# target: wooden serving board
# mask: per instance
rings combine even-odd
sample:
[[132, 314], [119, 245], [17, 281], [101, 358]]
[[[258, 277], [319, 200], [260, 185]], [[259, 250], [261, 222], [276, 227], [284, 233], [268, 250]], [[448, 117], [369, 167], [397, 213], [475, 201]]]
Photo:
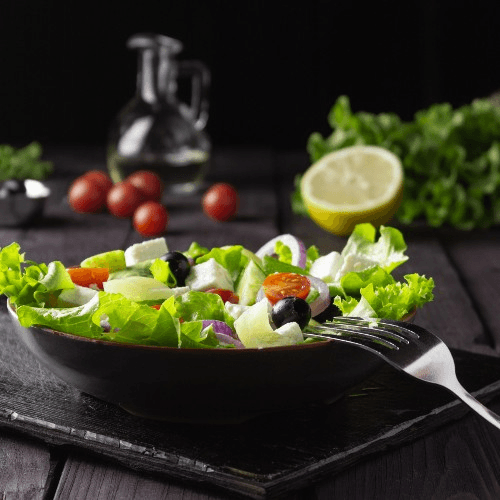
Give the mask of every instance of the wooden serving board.
[[[244, 424], [220, 427], [181, 425], [147, 420], [131, 416], [119, 408], [83, 394], [63, 383], [44, 369], [15, 337], [7, 316], [3, 313], [0, 317], [0, 426], [27, 434], [55, 446], [74, 447], [104, 456], [130, 468], [155, 475], [219, 487], [238, 495], [254, 498], [272, 498], [307, 485], [326, 475], [335, 473], [370, 455], [415, 439], [450, 421], [460, 418], [468, 411], [467, 407], [450, 396], [444, 389], [417, 381], [387, 366], [334, 403], [301, 408], [295, 411], [264, 416]], [[464, 386], [483, 401], [488, 401], [500, 393], [500, 359], [461, 351], [454, 351], [458, 376]]]

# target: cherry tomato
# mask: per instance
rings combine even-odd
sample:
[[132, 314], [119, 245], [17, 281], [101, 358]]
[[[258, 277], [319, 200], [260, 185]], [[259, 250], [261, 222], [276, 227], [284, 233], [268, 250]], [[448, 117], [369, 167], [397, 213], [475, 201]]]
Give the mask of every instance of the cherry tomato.
[[160, 310], [161, 306], [161, 304], [153, 304], [155, 305], [151, 305], [150, 307], [156, 309], [156, 310]]
[[115, 184], [114, 184], [107, 194], [107, 205], [110, 212], [117, 217], [124, 217], [122, 218], [132, 217], [135, 211], [144, 201], [144, 197], [140, 190], [131, 184], [126, 182], [120, 182]]
[[276, 273], [267, 276], [263, 283], [263, 287], [264, 293], [267, 298], [273, 305], [280, 300], [286, 297], [294, 296], [305, 300], [308, 295], [310, 290], [310, 280], [305, 276], [294, 273]]
[[101, 290], [103, 287], [103, 282], [109, 278], [109, 269], [105, 268], [68, 268], [67, 270], [73, 282], [74, 283], [81, 286], [88, 287], [93, 284], [96, 284]]
[[71, 185], [69, 189], [67, 198], [69, 204], [74, 211], [81, 213], [94, 213], [99, 211], [106, 205], [106, 193], [98, 183], [84, 176], [79, 176]]
[[147, 200], [160, 201], [163, 193], [164, 188], [163, 183], [158, 175], [151, 171], [143, 170], [139, 170], [130, 175], [125, 181], [132, 184], [142, 192], [146, 201]]
[[223, 183], [217, 183], [207, 190], [202, 199], [202, 205], [204, 213], [209, 217], [217, 221], [226, 221], [232, 219], [237, 213], [239, 205], [239, 197], [235, 188], [229, 184]]
[[105, 192], [107, 194], [113, 185], [111, 178], [104, 172], [100, 170], [92, 170], [88, 172], [82, 176], [99, 184]]
[[159, 203], [154, 201], [147, 201], [138, 207], [133, 216], [133, 226], [142, 236], [156, 236], [164, 233], [168, 224], [168, 213], [165, 207]]
[[237, 295], [230, 290], [224, 289], [210, 289], [205, 291], [207, 292], [205, 293], [213, 293], [219, 295], [224, 303], [229, 302], [234, 304], [238, 304], [239, 303], [239, 299], [238, 295]]

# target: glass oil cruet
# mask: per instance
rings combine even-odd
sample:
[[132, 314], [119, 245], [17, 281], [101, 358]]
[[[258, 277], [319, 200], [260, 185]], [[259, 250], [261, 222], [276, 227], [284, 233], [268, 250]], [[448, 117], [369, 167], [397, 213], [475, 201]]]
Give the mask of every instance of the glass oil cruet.
[[[135, 170], [154, 170], [164, 181], [167, 192], [180, 193], [194, 192], [201, 184], [209, 166], [211, 147], [210, 139], [204, 130], [208, 119], [208, 90], [211, 73], [201, 61], [177, 61], [176, 57], [182, 50], [182, 42], [162, 35], [142, 33], [132, 36], [127, 42], [127, 47], [138, 51], [137, 91], [135, 96], [120, 112], [110, 127], [107, 154], [108, 169], [114, 182], [119, 182]], [[191, 98], [189, 104], [180, 101], [177, 96], [178, 81], [182, 78], [190, 78], [191, 88]]]

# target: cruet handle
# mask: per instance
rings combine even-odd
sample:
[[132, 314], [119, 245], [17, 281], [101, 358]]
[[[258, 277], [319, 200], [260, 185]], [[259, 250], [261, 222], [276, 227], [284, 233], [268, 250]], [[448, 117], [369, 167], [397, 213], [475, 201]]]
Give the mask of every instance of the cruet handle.
[[190, 111], [195, 121], [195, 126], [197, 130], [201, 130], [205, 128], [208, 118], [208, 112], [209, 104], [208, 95], [210, 84], [210, 72], [206, 65], [200, 61], [193, 60], [181, 61], [178, 63], [179, 77], [191, 77], [191, 94]]

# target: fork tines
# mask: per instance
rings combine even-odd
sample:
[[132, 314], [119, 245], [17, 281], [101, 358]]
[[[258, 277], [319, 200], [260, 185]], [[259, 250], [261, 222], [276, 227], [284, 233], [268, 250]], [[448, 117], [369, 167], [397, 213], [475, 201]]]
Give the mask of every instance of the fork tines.
[[333, 318], [333, 321], [324, 323], [313, 327], [309, 330], [313, 333], [318, 333], [323, 338], [335, 338], [335, 336], [345, 339], [352, 339], [367, 345], [375, 343], [391, 349], [399, 349], [398, 344], [409, 344], [411, 339], [417, 339], [418, 335], [399, 322], [395, 322], [370, 318], [343, 317]]

